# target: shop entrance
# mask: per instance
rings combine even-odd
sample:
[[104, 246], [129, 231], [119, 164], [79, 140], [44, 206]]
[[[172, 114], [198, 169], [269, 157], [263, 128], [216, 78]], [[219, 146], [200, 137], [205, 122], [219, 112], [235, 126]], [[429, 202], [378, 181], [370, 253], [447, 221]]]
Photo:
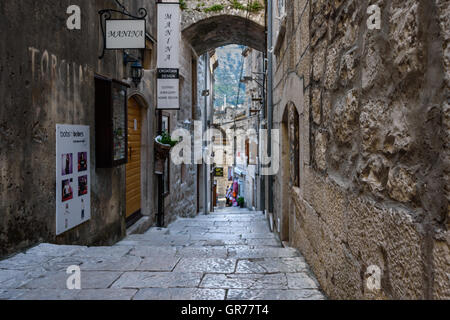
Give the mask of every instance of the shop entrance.
[[127, 220], [133, 219], [134, 216], [140, 215], [141, 211], [141, 149], [142, 117], [141, 108], [135, 98], [131, 98], [128, 102], [128, 163], [126, 166], [126, 216]]

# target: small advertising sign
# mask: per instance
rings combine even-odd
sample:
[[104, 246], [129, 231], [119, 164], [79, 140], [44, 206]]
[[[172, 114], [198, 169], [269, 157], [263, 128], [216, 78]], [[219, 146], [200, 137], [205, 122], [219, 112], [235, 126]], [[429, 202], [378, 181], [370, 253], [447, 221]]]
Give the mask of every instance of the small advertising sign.
[[146, 20], [142, 19], [134, 20], [128, 19], [130, 20], [106, 20], [106, 49], [146, 49]]
[[215, 168], [215, 177], [224, 177], [224, 168], [217, 168], [219, 167]]
[[63, 125], [56, 125], [56, 234], [59, 235], [91, 219], [91, 195], [90, 170], [90, 126]]
[[176, 110], [180, 108], [179, 93], [179, 63], [181, 30], [180, 17], [180, 5], [177, 3], [158, 3], [158, 72], [157, 79], [158, 77], [157, 89], [158, 103], [157, 108], [161, 110]]

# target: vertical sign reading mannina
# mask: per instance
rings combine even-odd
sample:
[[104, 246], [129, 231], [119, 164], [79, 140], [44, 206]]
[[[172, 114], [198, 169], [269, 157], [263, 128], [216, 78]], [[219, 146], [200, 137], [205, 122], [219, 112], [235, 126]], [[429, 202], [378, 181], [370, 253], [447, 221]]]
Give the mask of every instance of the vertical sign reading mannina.
[[157, 83], [158, 99], [157, 108], [161, 110], [177, 110], [180, 108], [179, 93], [179, 61], [181, 34], [180, 13], [180, 5], [177, 3], [158, 3], [158, 64]]
[[90, 171], [90, 126], [68, 125], [56, 125], [56, 234], [59, 235], [91, 219], [91, 180]]

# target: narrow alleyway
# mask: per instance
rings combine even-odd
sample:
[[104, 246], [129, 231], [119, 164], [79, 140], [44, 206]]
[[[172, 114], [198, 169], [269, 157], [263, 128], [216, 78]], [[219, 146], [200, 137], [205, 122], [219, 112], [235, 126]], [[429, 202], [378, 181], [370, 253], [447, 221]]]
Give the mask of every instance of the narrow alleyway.
[[[194, 219], [178, 219], [166, 229], [153, 228], [143, 235], [131, 235], [113, 247], [97, 247], [59, 246], [43, 244], [8, 259], [0, 262], [0, 299], [92, 299], [180, 300], [288, 300], [325, 299], [304, 259], [297, 250], [283, 247], [270, 230], [263, 214], [234, 208], [229, 214], [223, 210], [207, 216], [199, 216]], [[68, 277], [67, 268], [73, 265], [80, 265], [82, 290], [67, 290], [66, 285]]]

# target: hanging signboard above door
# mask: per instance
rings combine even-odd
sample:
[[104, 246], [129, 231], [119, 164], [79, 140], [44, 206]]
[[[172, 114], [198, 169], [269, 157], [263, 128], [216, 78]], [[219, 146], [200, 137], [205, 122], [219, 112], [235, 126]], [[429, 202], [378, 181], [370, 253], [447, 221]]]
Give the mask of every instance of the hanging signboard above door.
[[158, 59], [157, 68], [158, 66], [157, 95], [158, 99], [157, 108], [160, 110], [180, 110], [179, 93], [179, 61], [181, 36], [180, 11], [180, 4], [171, 2], [173, 3], [158, 3]]
[[[123, 6], [122, 11], [114, 9], [106, 9], [98, 11], [100, 18], [100, 23], [103, 40], [103, 46], [102, 53], [99, 57], [99, 59], [103, 59], [106, 50], [133, 49], [146, 49], [146, 24], [147, 10], [141, 7], [138, 11], [138, 15], [131, 15]], [[113, 14], [119, 14], [124, 16], [128, 19], [112, 19]]]
[[129, 20], [106, 20], [106, 49], [145, 49], [146, 45], [146, 20]]

